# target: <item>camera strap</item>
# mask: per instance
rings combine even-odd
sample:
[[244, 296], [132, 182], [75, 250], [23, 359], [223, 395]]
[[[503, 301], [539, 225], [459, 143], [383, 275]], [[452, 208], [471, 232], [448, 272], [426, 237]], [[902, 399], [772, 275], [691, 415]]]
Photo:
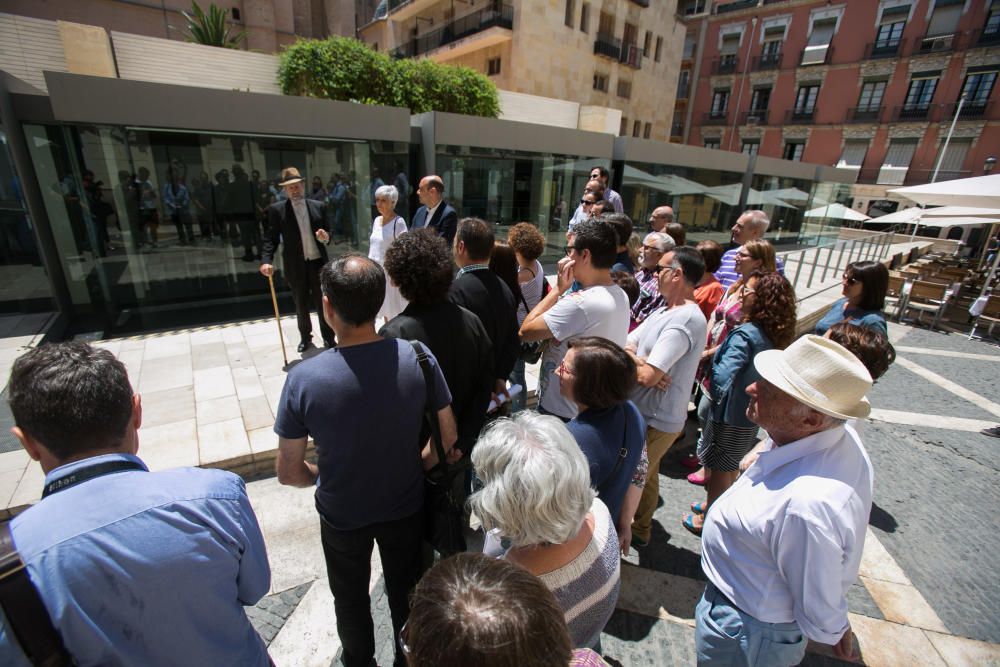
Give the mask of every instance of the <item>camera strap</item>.
[[113, 460], [81, 468], [46, 485], [42, 495], [43, 499], [54, 493], [67, 489], [92, 479], [106, 475], [129, 470], [147, 471], [144, 466], [134, 461], [126, 460]]

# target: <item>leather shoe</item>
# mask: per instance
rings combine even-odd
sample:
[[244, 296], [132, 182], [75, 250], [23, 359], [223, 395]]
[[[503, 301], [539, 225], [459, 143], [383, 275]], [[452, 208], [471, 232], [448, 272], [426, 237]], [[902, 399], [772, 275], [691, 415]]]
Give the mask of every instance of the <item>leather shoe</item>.
[[311, 340], [302, 340], [297, 348], [298, 353], [303, 353], [312, 345]]

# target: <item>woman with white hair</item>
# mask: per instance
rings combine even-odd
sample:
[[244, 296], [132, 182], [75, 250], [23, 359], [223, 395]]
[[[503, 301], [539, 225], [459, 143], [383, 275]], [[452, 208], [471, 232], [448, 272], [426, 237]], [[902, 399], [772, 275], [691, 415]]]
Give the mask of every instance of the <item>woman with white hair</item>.
[[616, 529], [608, 510], [591, 488], [588, 462], [564, 424], [558, 418], [524, 410], [513, 418], [499, 420], [483, 433], [472, 453], [472, 461], [484, 487], [470, 498], [470, 506], [487, 531], [496, 531], [509, 547], [503, 557], [535, 574], [554, 594], [564, 612], [575, 648], [599, 648], [600, 634], [614, 610], [620, 590], [620, 565]]
[[[380, 214], [374, 219], [372, 233], [369, 240], [370, 245], [368, 257], [381, 265], [384, 261], [385, 251], [400, 234], [407, 232], [406, 222], [393, 211], [398, 200], [398, 191], [394, 185], [383, 185], [375, 190], [375, 206]], [[403, 311], [407, 303], [391, 280], [386, 280], [386, 293], [383, 305], [377, 316], [387, 322]]]

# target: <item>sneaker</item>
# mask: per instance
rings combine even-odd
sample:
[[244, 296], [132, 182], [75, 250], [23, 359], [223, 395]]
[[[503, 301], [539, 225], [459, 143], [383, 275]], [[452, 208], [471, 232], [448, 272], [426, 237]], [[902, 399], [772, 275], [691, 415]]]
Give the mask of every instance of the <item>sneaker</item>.
[[991, 437], [996, 437], [1000, 438], [1000, 425], [994, 427], [980, 430], [980, 433]]

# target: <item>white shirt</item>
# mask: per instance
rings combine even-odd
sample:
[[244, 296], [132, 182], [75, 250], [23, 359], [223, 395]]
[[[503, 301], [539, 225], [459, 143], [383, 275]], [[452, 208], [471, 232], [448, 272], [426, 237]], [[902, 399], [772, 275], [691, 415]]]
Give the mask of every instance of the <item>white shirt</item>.
[[307, 260], [316, 260], [321, 258], [316, 242], [312, 232], [306, 203], [304, 199], [293, 199], [291, 201], [301, 235], [304, 258]]
[[853, 429], [839, 426], [779, 447], [769, 439], [758, 460], [716, 502], [707, 515], [702, 536], [702, 567], [709, 580], [740, 609], [761, 621], [773, 623], [796, 622], [805, 636], [819, 643], [834, 645], [848, 628], [846, 592], [857, 578], [872, 501], [873, 470], [867, 454]]
[[429, 227], [432, 219], [436, 211], [441, 205], [444, 202], [441, 200], [433, 207], [428, 207], [426, 216], [424, 222], [424, 227]]

